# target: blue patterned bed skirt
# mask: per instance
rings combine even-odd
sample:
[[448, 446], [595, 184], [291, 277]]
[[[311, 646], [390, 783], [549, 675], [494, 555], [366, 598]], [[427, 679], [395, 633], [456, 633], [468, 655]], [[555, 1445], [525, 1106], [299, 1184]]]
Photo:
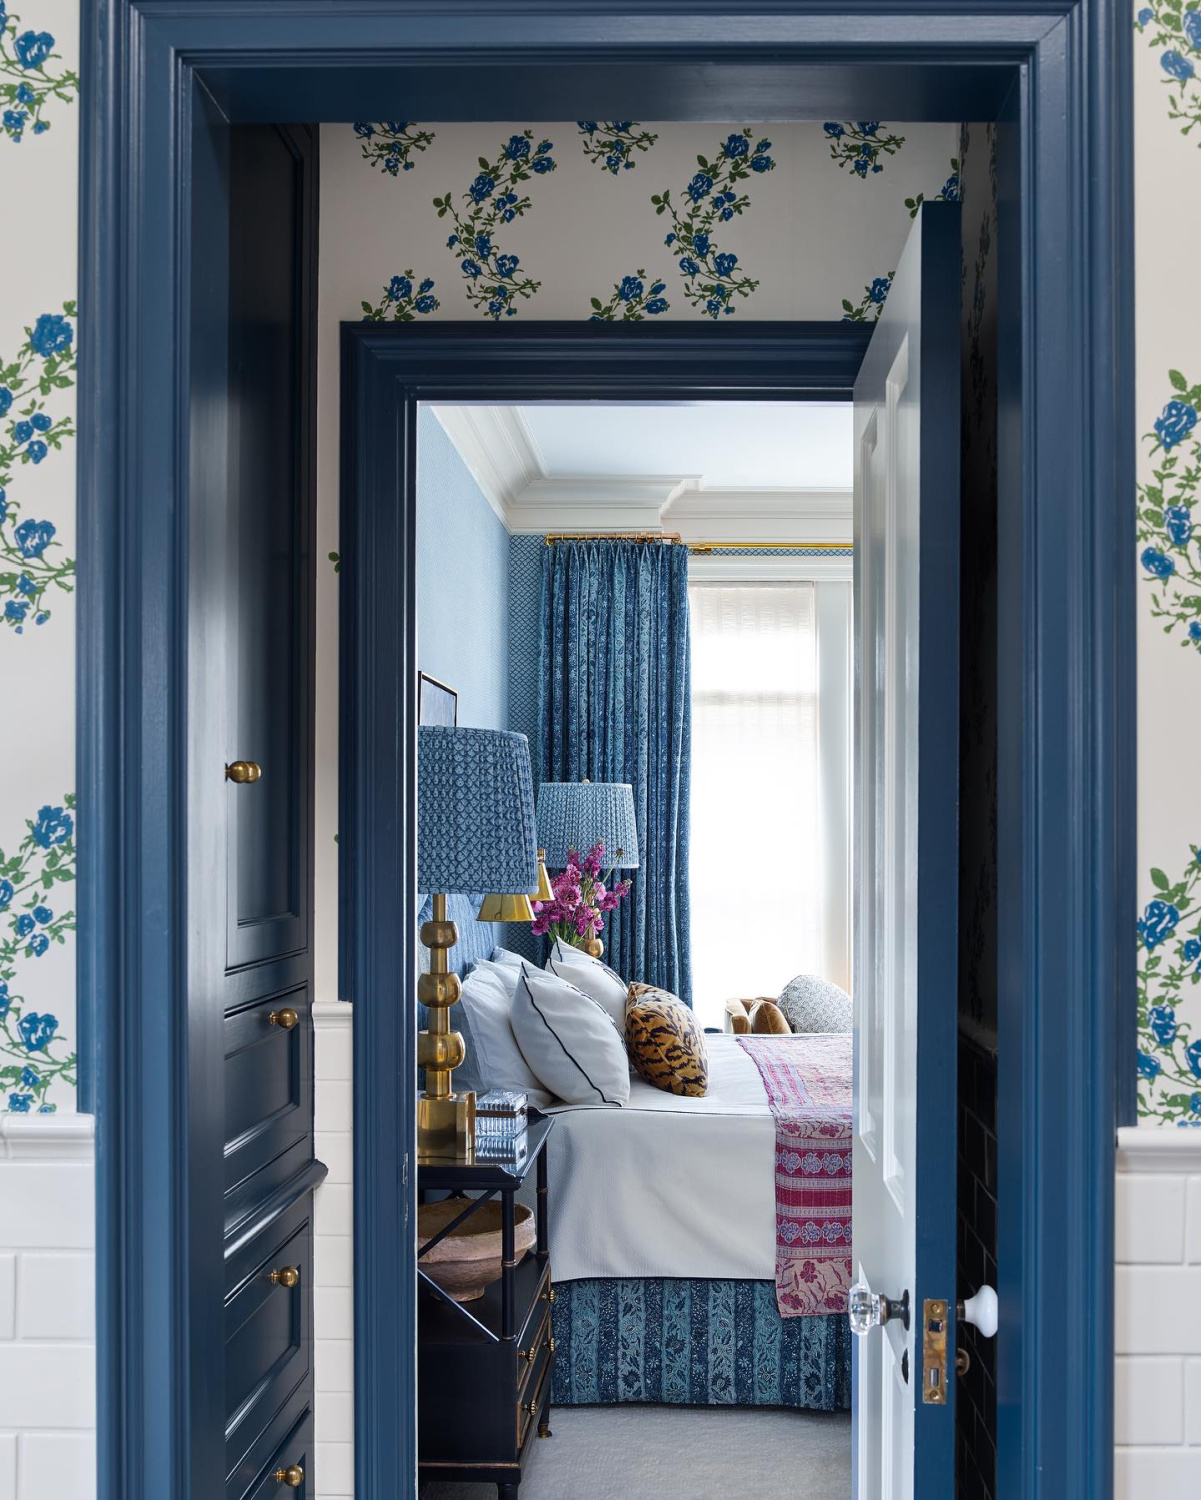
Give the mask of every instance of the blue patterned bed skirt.
[[632, 1402], [783, 1407], [825, 1411], [848, 1410], [851, 1403], [851, 1336], [845, 1314], [782, 1319], [777, 1311], [775, 1285], [769, 1281], [671, 1279], [591, 1279], [557, 1283], [552, 1325], [557, 1348], [551, 1400], [560, 1406]]

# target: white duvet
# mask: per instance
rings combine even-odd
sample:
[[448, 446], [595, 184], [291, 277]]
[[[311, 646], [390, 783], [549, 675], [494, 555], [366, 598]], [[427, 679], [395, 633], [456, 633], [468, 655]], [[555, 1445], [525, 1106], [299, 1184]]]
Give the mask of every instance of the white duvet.
[[707, 1035], [710, 1086], [704, 1098], [681, 1098], [656, 1089], [634, 1076], [629, 1101], [624, 1107], [561, 1105], [546, 1110], [557, 1119], [548, 1143], [551, 1264], [556, 1281], [595, 1277], [682, 1277], [772, 1280], [775, 1266], [774, 1124], [757, 1068], [731, 1035]]

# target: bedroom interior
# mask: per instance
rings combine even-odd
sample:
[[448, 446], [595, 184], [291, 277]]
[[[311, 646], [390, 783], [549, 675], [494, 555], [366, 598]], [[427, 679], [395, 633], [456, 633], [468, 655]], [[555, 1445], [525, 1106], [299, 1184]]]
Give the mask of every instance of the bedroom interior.
[[[475, 1118], [476, 1158], [469, 1171], [432, 1160], [419, 1166], [422, 1311], [427, 1338], [418, 1403], [423, 1496], [452, 1498], [518, 1492], [532, 1500], [574, 1492], [719, 1494], [752, 1463], [766, 1494], [796, 1492], [798, 1459], [814, 1492], [850, 1487], [849, 1152], [828, 1149], [849, 1124], [851, 949], [852, 427], [849, 391], [839, 400], [424, 402], [415, 412], [418, 667], [422, 725], [520, 733], [529, 747], [540, 902], [530, 922], [481, 921], [523, 896], [491, 876], [420, 883], [421, 987], [425, 1094], [456, 1095], [458, 1139], [470, 1132], [467, 1097], [498, 1093]], [[988, 236], [994, 215], [994, 132], [904, 126], [920, 157], [953, 167], [929, 198], [973, 202], [985, 224], [962, 234], [977, 286], [993, 275]], [[481, 1322], [496, 1335], [509, 1325], [526, 1363], [502, 1372], [448, 1359], [473, 1314], [470, 1301], [451, 1312], [436, 1287], [458, 1273], [453, 1240], [483, 1226], [475, 1249], [491, 1263]], [[965, 1493], [991, 1495], [991, 1348], [961, 1324], [967, 1356], [955, 1421]], [[388, 125], [324, 131], [326, 224], [358, 216]], [[840, 209], [804, 251], [815, 276], [765, 313], [816, 316], [833, 249], [868, 246]], [[814, 1134], [787, 1143], [810, 1182], [773, 1231], [782, 1184], [771, 1179], [790, 1089], [804, 1086]], [[517, 1474], [480, 1465], [485, 1426], [447, 1414], [455, 1392], [485, 1412], [500, 1391], [523, 1411], [509, 1444]], [[989, 360], [979, 292], [964, 312], [965, 386], [980, 413], [965, 435], [965, 455], [987, 422]], [[407, 269], [365, 313], [368, 321], [421, 322], [436, 294]], [[646, 323], [669, 313], [664, 285], [641, 272], [615, 284], [611, 307]], [[668, 1025], [674, 1050], [668, 1085], [613, 1049]], [[323, 240], [323, 288], [350, 286], [368, 240], [336, 234]], [[970, 1206], [959, 1229], [973, 1288], [987, 1281], [989, 1234]], [[809, 1073], [778, 1076], [772, 1057], [795, 1032], [785, 1012], [801, 1015]], [[862, 305], [841, 299], [843, 327], [877, 320], [893, 273], [867, 284]], [[702, 1445], [707, 1459], [656, 1479], [655, 1441]], [[799, 155], [840, 145], [829, 128], [773, 129]], [[586, 1017], [587, 1081], [564, 1065], [562, 1035]], [[642, 1453], [637, 1467], [609, 1475], [605, 1457], [619, 1432]], [[484, 856], [486, 818], [451, 830], [450, 847]], [[465, 1220], [441, 1207], [445, 1191], [496, 1195]], [[610, 792], [623, 825], [599, 823], [581, 803]], [[892, 228], [894, 260], [923, 199], [918, 192]], [[440, 126], [452, 163], [479, 131]], [[546, 1115], [507, 1145], [508, 1109]], [[397, 199], [381, 197], [370, 211], [373, 237], [385, 232]], [[594, 882], [599, 928], [575, 926]], [[446, 798], [423, 801], [426, 829], [444, 819]], [[545, 292], [552, 317], [563, 305], [552, 262]], [[426, 254], [421, 225], [405, 223], [415, 263]], [[972, 1196], [986, 1163], [960, 1163]], [[779, 248], [772, 234], [751, 236], [757, 255]], [[638, 1006], [628, 980], [660, 990]], [[349, 309], [323, 291], [323, 317]], [[780, 148], [747, 129], [748, 150]], [[317, 1305], [318, 1373], [326, 1336]]]
[[[475, 1165], [422, 1164], [419, 1404], [423, 1497], [452, 1500], [478, 1491], [437, 1476], [471, 1449], [444, 1398], [488, 1405], [477, 1357], [448, 1369], [464, 1312], [512, 1330], [537, 1267], [530, 1335], [518, 1328], [518, 1386], [529, 1430], [557, 1441], [531, 1444], [521, 1495], [611, 1494], [602, 1456], [621, 1433], [644, 1457], [621, 1471], [622, 1494], [651, 1492], [655, 1441], [671, 1445], [675, 1482], [697, 1496], [721, 1493], [753, 1442], [760, 1492], [817, 1493], [850, 1489], [850, 1022], [852, 424], [849, 402], [423, 406], [417, 425], [418, 618], [424, 713], [419, 749], [419, 888], [457, 893], [422, 900], [422, 942], [441, 944], [453, 919], [455, 946], [429, 948], [430, 970], [457, 970], [453, 1005], [440, 1006], [447, 979], [428, 972], [418, 981], [427, 1027], [463, 1037], [450, 1089], [479, 1109], [519, 1112], [475, 1130]], [[774, 1171], [792, 1079], [770, 1056], [793, 1033], [812, 1120], [786, 1147], [811, 1164], [785, 1186]], [[488, 840], [503, 794], [495, 769], [524, 733], [530, 782], [511, 789], [511, 853], [533, 862], [505, 872]], [[486, 754], [489, 814], [448, 810], [447, 723], [461, 740], [460, 779]], [[444, 1206], [448, 1184], [475, 1195], [498, 1169], [513, 1174], [512, 1222], [496, 1200], [465, 1218]], [[524, 921], [480, 921], [509, 887], [536, 897]], [[448, 589], [443, 558], [473, 538], [469, 591]], [[446, 828], [457, 864], [435, 876], [430, 845]], [[775, 1230], [785, 1191], [796, 1255]], [[419, 1061], [446, 1044], [419, 1036]], [[456, 1260], [455, 1228], [476, 1244]], [[477, 1266], [491, 1236], [487, 1284]], [[451, 1311], [436, 1290], [467, 1298]]]

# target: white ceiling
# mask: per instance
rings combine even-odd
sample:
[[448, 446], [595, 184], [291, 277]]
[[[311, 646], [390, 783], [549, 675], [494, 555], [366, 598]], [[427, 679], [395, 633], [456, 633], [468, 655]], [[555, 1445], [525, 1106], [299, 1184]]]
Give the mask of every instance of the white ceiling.
[[614, 404], [527, 405], [517, 408], [546, 478], [619, 478], [661, 476], [693, 478], [700, 488], [739, 490], [757, 489], [820, 490], [848, 488], [852, 483], [852, 410], [849, 403], [722, 402], [672, 405]]
[[435, 414], [491, 504], [511, 532], [588, 531], [671, 531], [690, 541], [845, 542], [851, 535], [852, 463], [852, 411], [849, 403], [712, 402], [691, 404], [602, 403], [434, 406]]

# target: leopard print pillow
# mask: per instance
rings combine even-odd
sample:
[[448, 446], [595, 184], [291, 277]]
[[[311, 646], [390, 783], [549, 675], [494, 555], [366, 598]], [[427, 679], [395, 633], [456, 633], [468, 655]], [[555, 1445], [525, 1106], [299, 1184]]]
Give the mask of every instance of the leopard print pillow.
[[628, 989], [625, 1016], [626, 1041], [630, 1058], [639, 1076], [656, 1088], [679, 1096], [701, 1097], [707, 1092], [707, 1056], [703, 1032], [691, 1010], [669, 992], [645, 984], [631, 983]]

